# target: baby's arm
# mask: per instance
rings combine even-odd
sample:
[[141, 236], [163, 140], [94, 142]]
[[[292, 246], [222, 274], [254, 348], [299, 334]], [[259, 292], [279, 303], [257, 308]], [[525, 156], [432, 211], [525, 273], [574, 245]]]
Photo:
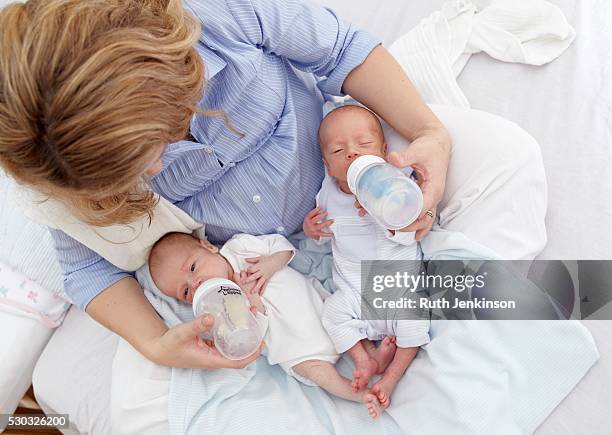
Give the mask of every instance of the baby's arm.
[[[284, 237], [275, 233], [274, 235], [251, 236], [240, 236], [240, 240], [244, 242], [243, 258], [249, 265], [246, 270], [248, 276], [247, 283], [255, 283], [254, 291], [263, 294], [267, 281], [277, 272], [286, 266], [293, 258], [295, 249], [291, 243]], [[253, 257], [249, 253], [258, 255]]]
[[252, 307], [253, 307], [260, 313], [265, 315], [266, 313], [265, 307], [261, 299], [259, 292], [255, 290], [255, 282], [246, 283], [247, 275], [246, 271], [241, 271], [240, 273], [236, 272], [234, 276], [234, 280], [241, 288], [245, 293]]
[[295, 252], [286, 250], [287, 251], [280, 251], [270, 255], [248, 258], [245, 261], [251, 265], [245, 270], [249, 275], [246, 282], [257, 282], [256, 288], [254, 290], [262, 294], [265, 288], [265, 284], [275, 273], [279, 271], [287, 265], [293, 257], [294, 253]]

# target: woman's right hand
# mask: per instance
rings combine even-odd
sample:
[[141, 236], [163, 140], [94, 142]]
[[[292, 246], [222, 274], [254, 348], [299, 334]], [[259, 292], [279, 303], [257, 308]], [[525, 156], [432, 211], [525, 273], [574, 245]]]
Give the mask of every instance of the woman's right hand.
[[245, 359], [236, 361], [227, 359], [220, 354], [213, 344], [200, 338], [200, 334], [211, 329], [214, 323], [212, 316], [204, 315], [190, 322], [177, 325], [169, 329], [162, 335], [154, 339], [150, 345], [150, 359], [161, 365], [180, 368], [202, 368], [206, 369], [229, 368], [243, 368], [260, 356], [263, 345], [256, 353]]

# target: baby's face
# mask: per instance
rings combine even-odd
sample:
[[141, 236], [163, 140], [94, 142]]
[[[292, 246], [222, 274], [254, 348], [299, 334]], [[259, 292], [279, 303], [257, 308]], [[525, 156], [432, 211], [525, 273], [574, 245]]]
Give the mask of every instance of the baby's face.
[[195, 292], [202, 282], [212, 278], [225, 278], [232, 279], [233, 271], [226, 259], [218, 253], [218, 248], [204, 240], [199, 240], [191, 236], [185, 235], [178, 241], [158, 244], [151, 255], [150, 268], [151, 275], [155, 284], [165, 295], [176, 298], [187, 303], [191, 303]]
[[373, 155], [386, 158], [386, 145], [384, 141], [384, 136], [377, 121], [372, 114], [362, 108], [350, 108], [348, 109], [336, 109], [325, 118], [319, 130], [319, 137], [323, 159], [329, 175], [337, 179], [341, 184], [345, 184], [347, 179], [347, 172], [350, 165], [355, 159], [363, 155]]

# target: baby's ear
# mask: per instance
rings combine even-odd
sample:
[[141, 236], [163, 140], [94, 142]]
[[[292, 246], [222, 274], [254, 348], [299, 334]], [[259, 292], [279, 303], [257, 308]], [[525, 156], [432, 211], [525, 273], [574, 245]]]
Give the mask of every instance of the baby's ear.
[[388, 147], [387, 143], [383, 143], [383, 154], [386, 159], [388, 151]]
[[199, 242], [202, 247], [206, 249], [210, 252], [214, 254], [218, 253], [219, 249], [215, 245], [211, 244], [208, 240], [202, 239], [200, 239]]

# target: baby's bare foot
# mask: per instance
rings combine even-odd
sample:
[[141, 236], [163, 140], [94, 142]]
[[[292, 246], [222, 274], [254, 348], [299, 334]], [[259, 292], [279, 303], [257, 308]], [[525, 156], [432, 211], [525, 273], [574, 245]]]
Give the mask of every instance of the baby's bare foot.
[[377, 374], [383, 373], [393, 358], [397, 349], [395, 337], [391, 336], [386, 336], [382, 341], [378, 347], [373, 347], [367, 350], [369, 354], [378, 364], [378, 369]]
[[354, 392], [358, 392], [367, 386], [371, 377], [378, 372], [378, 363], [373, 359], [368, 357], [361, 360], [355, 362], [356, 368], [353, 372], [353, 380], [351, 383]]
[[398, 380], [392, 379], [388, 377], [383, 376], [383, 378], [375, 384], [373, 386], [370, 392], [376, 396], [380, 405], [383, 410], [389, 407], [391, 400], [391, 395], [397, 384]]
[[377, 398], [375, 395], [368, 392], [364, 394], [362, 399], [368, 410], [370, 416], [375, 419], [381, 415], [382, 411], [381, 407]]

